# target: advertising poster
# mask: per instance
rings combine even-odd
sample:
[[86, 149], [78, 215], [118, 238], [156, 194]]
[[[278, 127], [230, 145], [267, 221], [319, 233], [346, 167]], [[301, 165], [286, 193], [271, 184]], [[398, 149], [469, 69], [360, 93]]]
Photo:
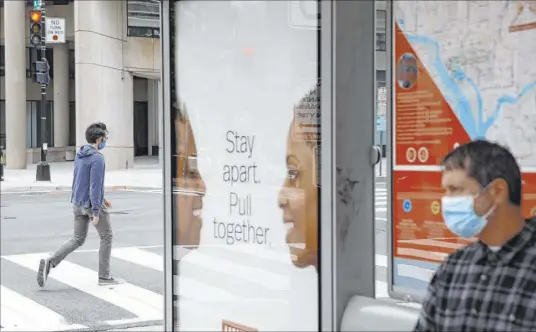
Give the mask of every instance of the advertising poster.
[[193, 331], [301, 331], [318, 329], [319, 295], [318, 260], [319, 190], [318, 178], [320, 147], [320, 109], [318, 67], [317, 4], [310, 0], [305, 7], [286, 1], [176, 1], [172, 13], [172, 98], [174, 181], [174, 322], [176, 330]]
[[445, 155], [456, 146], [478, 138], [486, 138], [508, 146], [517, 158], [523, 170], [523, 212], [526, 217], [536, 214], [536, 65], [536, 8], [533, 1], [396, 1], [394, 5], [393, 142], [393, 198], [392, 202], [393, 238], [393, 277], [394, 289], [403, 289], [418, 293], [424, 292], [431, 276], [447, 255], [468, 243], [449, 232], [443, 223], [440, 204], [442, 195], [440, 162]]

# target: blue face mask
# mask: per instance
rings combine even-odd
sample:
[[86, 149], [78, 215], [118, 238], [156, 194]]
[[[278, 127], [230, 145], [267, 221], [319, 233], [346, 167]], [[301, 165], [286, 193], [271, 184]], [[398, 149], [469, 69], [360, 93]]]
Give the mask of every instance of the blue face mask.
[[102, 150], [106, 145], [106, 141], [103, 141], [99, 143], [98, 146], [98, 150]]
[[442, 199], [442, 212], [445, 224], [452, 233], [464, 238], [471, 238], [482, 232], [488, 222], [487, 218], [494, 212], [495, 206], [490, 209], [484, 216], [478, 216], [474, 210], [474, 196], [459, 196], [455, 197], [445, 196]]

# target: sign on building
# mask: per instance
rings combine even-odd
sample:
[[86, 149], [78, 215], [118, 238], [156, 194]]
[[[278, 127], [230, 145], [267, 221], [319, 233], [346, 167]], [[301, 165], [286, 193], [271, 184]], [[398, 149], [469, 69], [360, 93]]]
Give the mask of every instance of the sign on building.
[[61, 18], [47, 17], [46, 19], [46, 23], [45, 27], [46, 31], [46, 43], [65, 43], [65, 19]]

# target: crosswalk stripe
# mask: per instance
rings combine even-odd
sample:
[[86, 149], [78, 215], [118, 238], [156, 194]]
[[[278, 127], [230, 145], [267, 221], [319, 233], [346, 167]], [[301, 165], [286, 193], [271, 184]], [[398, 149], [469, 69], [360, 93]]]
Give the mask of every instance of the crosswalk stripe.
[[2, 331], [42, 331], [69, 330], [83, 328], [87, 328], [84, 325], [72, 324], [67, 323], [63, 317], [54, 311], [30, 299], [19, 294], [4, 286], [0, 286], [0, 301], [1, 305], [0, 324], [2, 327]]
[[[162, 296], [140, 287], [127, 283], [110, 287], [99, 286], [97, 283], [98, 277], [97, 273], [92, 270], [67, 261], [64, 261], [51, 271], [49, 277], [98, 298], [131, 312], [137, 316], [146, 320], [162, 319], [164, 302]], [[4, 257], [5, 259], [34, 271], [37, 272], [39, 259], [43, 256], [39, 254], [30, 254], [28, 255], [16, 255]]]
[[158, 271], [163, 272], [163, 266], [164, 268], [163, 260], [163, 256], [156, 254], [134, 247], [123, 247], [123, 248], [112, 249], [112, 257], [118, 258], [129, 262], [134, 263], [157, 270]]
[[387, 283], [379, 280], [376, 280], [375, 283], [375, 293], [376, 298], [388, 298], [389, 296], [388, 291], [388, 287]]
[[[180, 280], [175, 277], [175, 286], [174, 293], [190, 300], [200, 300], [205, 301], [208, 299], [212, 299], [216, 302], [236, 302], [243, 301], [244, 299], [220, 288], [214, 287], [205, 283], [199, 282], [191, 278], [181, 276]], [[151, 268], [161, 272], [164, 270], [163, 263], [163, 256], [146, 251], [133, 247], [125, 247], [112, 250], [112, 256], [117, 258]], [[178, 286], [180, 281], [180, 288]]]
[[[67, 259], [51, 271], [50, 278], [133, 313], [138, 317], [99, 322], [112, 325], [157, 320], [162, 319], [163, 311], [163, 299], [161, 295], [128, 283], [111, 287], [97, 286], [97, 272], [71, 262]], [[86, 328], [84, 325], [70, 324], [59, 314], [3, 286], [1, 292], [2, 313], [1, 317], [2, 331], [19, 331], [68, 330]], [[191, 264], [210, 269], [217, 273], [225, 273], [251, 282], [257, 280], [256, 284], [268, 289], [288, 291], [291, 284], [288, 276], [272, 270], [268, 271], [258, 268], [244, 265], [210, 255], [210, 251], [204, 253], [198, 249], [181, 262], [186, 265]], [[175, 294], [188, 301], [203, 303], [243, 303], [249, 300], [233, 292], [233, 286], [229, 289], [227, 285], [198, 280], [193, 276], [185, 273], [174, 277]], [[163, 272], [163, 256], [135, 247], [124, 247], [111, 250], [113, 257], [144, 267]], [[36, 254], [8, 255], [3, 258], [30, 270], [36, 272], [39, 259], [47, 255], [43, 253]], [[387, 281], [376, 279], [375, 284], [377, 298], [389, 298]], [[385, 255], [375, 254], [375, 267], [387, 268], [389, 258]], [[26, 319], [28, 315], [33, 319]], [[244, 252], [244, 247], [239, 251]]]
[[388, 257], [385, 255], [380, 254], [376, 254], [375, 257], [375, 266], [387, 268], [388, 266]]
[[[251, 283], [260, 285], [267, 289], [278, 291], [279, 290], [288, 290], [290, 287], [290, 281], [288, 276], [277, 274], [267, 270], [235, 263], [231, 263], [231, 260], [223, 260], [201, 252], [202, 247], [195, 251], [195, 261], [192, 257], [192, 255], [188, 255], [181, 260], [183, 266], [192, 265], [197, 265], [212, 271], [228, 275], [235, 276]], [[180, 248], [176, 246], [175, 250], [174, 257], [179, 257], [183, 256]]]

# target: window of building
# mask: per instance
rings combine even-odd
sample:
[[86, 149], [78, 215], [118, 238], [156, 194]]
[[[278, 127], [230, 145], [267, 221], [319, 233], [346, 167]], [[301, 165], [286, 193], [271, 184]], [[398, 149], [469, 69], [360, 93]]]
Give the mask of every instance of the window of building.
[[6, 117], [5, 100], [0, 100], [0, 148], [1, 146], [4, 150], [6, 146]]
[[386, 11], [384, 10], [376, 10], [376, 50], [379, 51], [386, 51], [386, 22], [387, 18]]
[[69, 77], [70, 79], [74, 79], [75, 77], [75, 50], [70, 49], [69, 52]]
[[133, 37], [137, 37], [160, 38], [160, 11], [159, 7], [160, 5], [159, 0], [127, 0], [127, 10], [128, 14], [127, 21], [127, 35]]
[[68, 145], [71, 146], [76, 146], [76, 103], [71, 101], [69, 104], [69, 138]]
[[5, 75], [5, 49], [4, 45], [0, 45], [0, 77], [6, 76]]
[[[47, 4], [52, 5], [68, 5], [69, 3], [75, 1], [73, 0], [50, 0], [52, 1], [47, 1]], [[33, 8], [33, 0], [26, 0], [26, 6], [29, 7]], [[8, 0], [0, 0], [0, 8], [4, 7], [4, 1], [10, 1]]]
[[[27, 101], [27, 148], [38, 148], [39, 146], [41, 130], [40, 115], [40, 101]], [[47, 127], [47, 140], [48, 146], [53, 147], [54, 145], [53, 136], [53, 125], [54, 121], [53, 116], [53, 101], [47, 101], [46, 107], [47, 115], [47, 119], [46, 123]], [[6, 107], [5, 100], [0, 100], [0, 144], [5, 150], [6, 146]]]
[[[41, 113], [40, 109], [41, 103], [40, 101], [27, 101], [27, 147], [30, 148], [40, 148], [41, 122]], [[47, 131], [46, 140], [50, 148], [54, 146], [53, 136], [54, 138], [53, 132], [54, 128], [53, 125], [54, 121], [53, 102], [48, 100], [46, 103], [46, 123]]]
[[376, 70], [376, 81], [378, 86], [385, 86], [386, 82], [386, 71], [384, 70]]

